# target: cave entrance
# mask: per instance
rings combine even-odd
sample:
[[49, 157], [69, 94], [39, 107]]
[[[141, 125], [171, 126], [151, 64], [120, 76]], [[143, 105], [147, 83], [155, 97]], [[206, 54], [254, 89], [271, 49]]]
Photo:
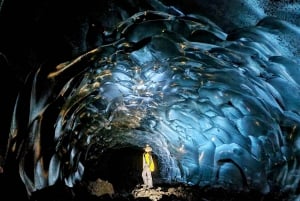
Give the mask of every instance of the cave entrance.
[[92, 166], [87, 167], [86, 171], [86, 175], [85, 175], [88, 180], [95, 180], [98, 178], [105, 180], [109, 182], [113, 185], [115, 192], [130, 192], [134, 189], [136, 185], [143, 183], [141, 175], [142, 171], [142, 159], [143, 149], [140, 149], [132, 147], [125, 147], [127, 148], [114, 149], [108, 150], [97, 159], [97, 163]]

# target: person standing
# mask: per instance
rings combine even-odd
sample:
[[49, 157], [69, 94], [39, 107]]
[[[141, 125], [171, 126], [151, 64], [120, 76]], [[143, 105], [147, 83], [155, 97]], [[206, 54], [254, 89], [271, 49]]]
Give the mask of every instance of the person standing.
[[145, 188], [153, 188], [152, 172], [153, 172], [155, 168], [154, 163], [152, 156], [152, 148], [147, 144], [145, 148], [144, 147], [143, 160], [143, 167], [142, 176]]

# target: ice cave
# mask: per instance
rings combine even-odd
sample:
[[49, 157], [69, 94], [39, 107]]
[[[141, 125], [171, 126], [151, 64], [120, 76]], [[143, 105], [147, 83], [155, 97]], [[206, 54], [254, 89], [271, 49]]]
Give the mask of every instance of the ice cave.
[[[231, 0], [227, 2], [219, 0], [207, 1], [131, 0], [63, 2], [55, 1], [36, 1], [14, 4], [7, 1], [1, 1], [1, 22], [5, 30], [1, 40], [1, 65], [10, 72], [2, 77], [10, 76], [14, 90], [9, 92], [5, 108], [7, 128], [1, 137], [1, 153], [3, 159], [2, 189], [9, 188], [8, 182], [15, 179], [20, 192], [17, 196], [25, 193], [24, 200], [81, 200], [88, 194], [86, 184], [99, 178], [110, 183], [118, 196], [103, 197], [90, 196], [90, 200], [130, 200], [128, 194], [141, 183], [141, 155], [146, 144], [151, 144], [157, 169], [153, 173], [154, 186], [181, 186], [194, 188], [195, 197], [187, 200], [226, 200], [223, 195], [233, 195], [244, 193], [244, 198], [227, 200], [283, 200], [300, 201], [300, 61], [299, 57], [300, 33], [299, 22], [300, 4], [296, 1]], [[221, 189], [207, 199], [204, 189]], [[12, 12], [18, 12], [24, 15], [23, 19], [12, 19]], [[169, 195], [159, 200], [172, 200]], [[254, 197], [254, 192], [261, 197]]]

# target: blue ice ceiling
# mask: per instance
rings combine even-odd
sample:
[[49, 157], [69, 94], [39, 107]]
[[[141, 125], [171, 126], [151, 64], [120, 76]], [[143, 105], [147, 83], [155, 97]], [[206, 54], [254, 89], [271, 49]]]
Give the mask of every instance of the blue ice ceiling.
[[[167, 183], [182, 183], [202, 186], [211, 185], [222, 186], [237, 190], [255, 189], [264, 193], [270, 192], [276, 186], [296, 194], [299, 188], [300, 110], [300, 68], [298, 54], [299, 27], [291, 20], [266, 16], [273, 11], [260, 8], [261, 1], [246, 1], [239, 17], [230, 22], [237, 24], [230, 30], [225, 30], [219, 23], [200, 13], [186, 13], [183, 8], [164, 5], [157, 1], [147, 1], [154, 8], [139, 12], [122, 20], [112, 29], [106, 30], [102, 44], [81, 54], [72, 60], [57, 65], [52, 68], [40, 68], [29, 76], [23, 91], [21, 91], [16, 102], [11, 128], [9, 149], [16, 154], [19, 161], [20, 175], [29, 193], [53, 185], [59, 181], [63, 181], [67, 187], [72, 187], [83, 178], [86, 170], [93, 168], [92, 161], [101, 161], [102, 156], [112, 150], [121, 150], [125, 148], [142, 149], [145, 144], [150, 144], [157, 159], [160, 181]], [[229, 14], [225, 18], [238, 15], [228, 4]], [[218, 7], [213, 4], [208, 4], [212, 9]]]

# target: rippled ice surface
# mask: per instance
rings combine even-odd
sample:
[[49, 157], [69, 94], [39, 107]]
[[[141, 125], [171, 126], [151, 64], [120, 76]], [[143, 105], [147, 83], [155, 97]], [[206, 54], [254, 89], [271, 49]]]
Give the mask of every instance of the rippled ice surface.
[[[214, 185], [243, 190], [250, 188], [266, 193], [277, 185], [284, 190], [299, 194], [299, 157], [300, 141], [299, 124], [300, 70], [299, 61], [295, 54], [296, 50], [290, 47], [291, 39], [299, 38], [299, 27], [277, 19], [266, 17], [255, 26], [238, 29], [227, 33], [206, 17], [199, 15], [184, 15], [176, 9], [172, 14], [160, 11], [149, 11], [137, 13], [118, 25], [114, 31], [106, 33], [107, 43], [86, 53], [71, 61], [58, 65], [55, 70], [42, 68], [28, 79], [27, 87], [18, 98], [12, 123], [10, 145], [24, 151], [19, 156], [21, 177], [30, 193], [62, 180], [69, 188], [82, 179], [84, 172], [92, 168], [92, 164], [109, 150], [131, 147], [142, 149], [147, 142], [152, 146], [158, 161], [160, 181], [168, 183], [183, 183], [202, 186]], [[29, 103], [29, 108], [24, 111], [23, 102]]]

